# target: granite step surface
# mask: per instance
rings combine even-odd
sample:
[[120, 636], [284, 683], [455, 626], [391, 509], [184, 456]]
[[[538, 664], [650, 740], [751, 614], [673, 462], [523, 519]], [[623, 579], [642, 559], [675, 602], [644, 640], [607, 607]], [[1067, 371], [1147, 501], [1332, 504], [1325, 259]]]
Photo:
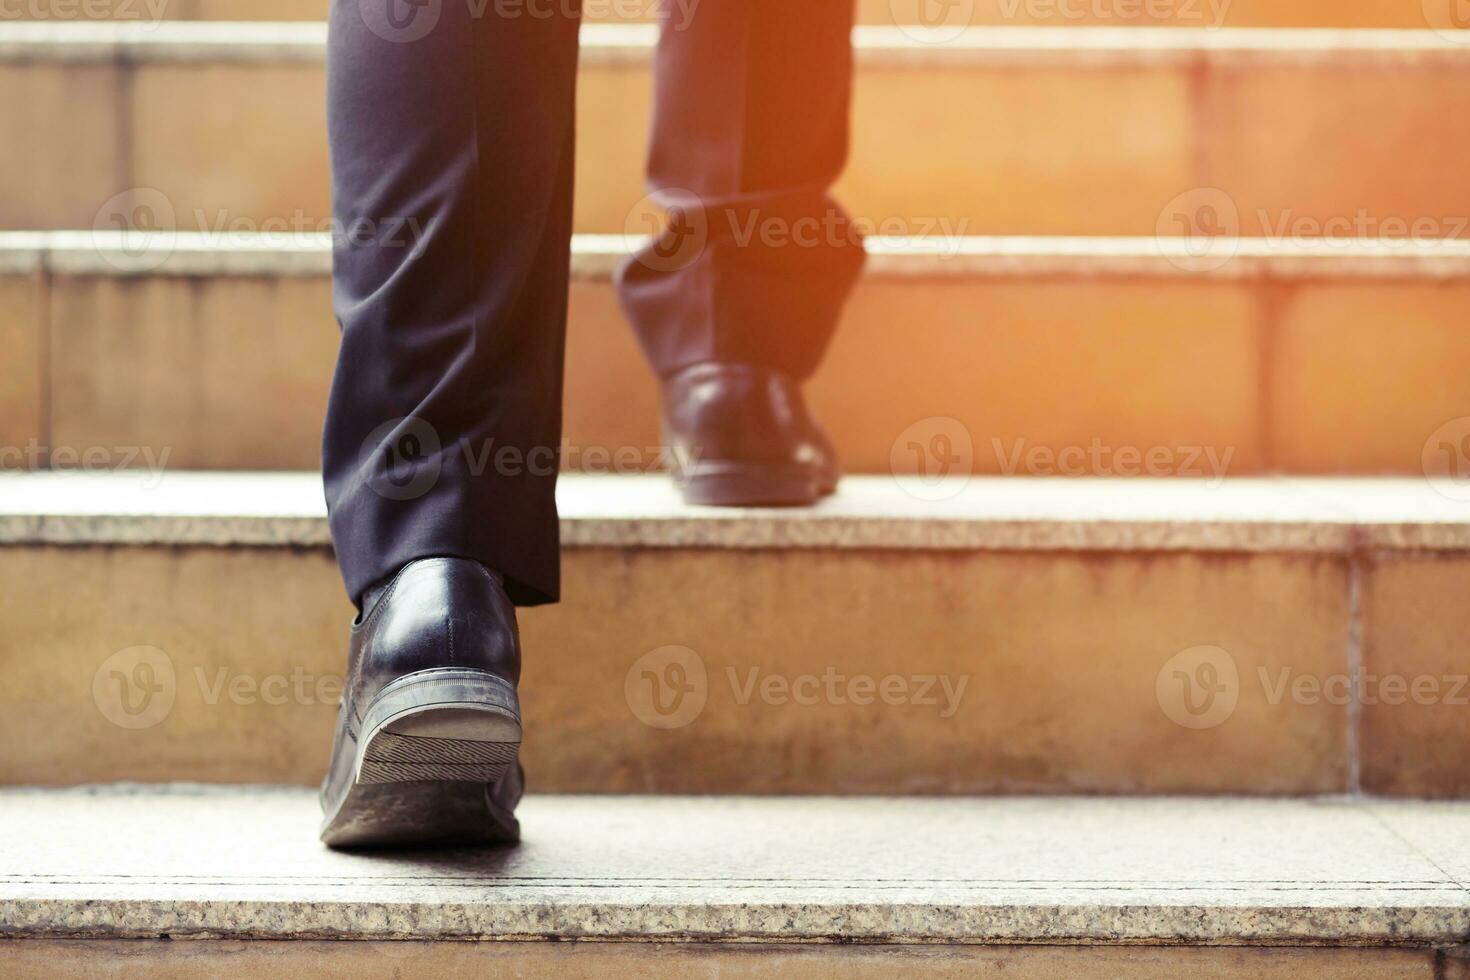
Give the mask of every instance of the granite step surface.
[[1470, 932], [1470, 805], [1335, 799], [1283, 801], [1224, 799], [788, 799], [531, 796], [521, 807], [524, 841], [514, 848], [370, 855], [333, 853], [316, 842], [317, 805], [310, 790], [137, 786], [0, 791], [0, 954], [35, 970], [43, 954], [75, 970], [114, 961], [125, 938], [133, 966], [252, 962], [242, 946], [257, 940], [311, 941], [295, 954], [278, 942], [256, 960], [258, 969], [296, 956], [357, 965], [373, 975], [418, 964], [522, 966], [538, 977], [563, 969], [690, 968], [698, 975], [751, 976], [785, 965], [804, 977], [849, 964], [872, 971], [879, 964], [933, 976], [1013, 964], [1022, 976], [1067, 963], [1069, 975], [1108, 976], [1137, 956], [1147, 977], [1161, 966], [1208, 968], [1207, 976], [1273, 976], [1289, 966], [1326, 976], [1441, 976]]
[[[1391, 479], [1094, 480], [849, 478], [835, 498], [809, 511], [686, 508], [663, 477], [569, 476], [563, 482], [564, 603], [524, 612], [526, 756], [537, 789], [553, 792], [823, 794], [1239, 793], [1264, 796], [1357, 792], [1413, 797], [1470, 796], [1464, 760], [1470, 752], [1470, 679], [1463, 638], [1470, 633], [1470, 522], [1454, 481]], [[335, 717], [351, 611], [333, 563], [316, 475], [191, 473], [162, 471], [0, 475], [0, 729], [0, 783], [138, 780], [311, 785], [320, 779]]]

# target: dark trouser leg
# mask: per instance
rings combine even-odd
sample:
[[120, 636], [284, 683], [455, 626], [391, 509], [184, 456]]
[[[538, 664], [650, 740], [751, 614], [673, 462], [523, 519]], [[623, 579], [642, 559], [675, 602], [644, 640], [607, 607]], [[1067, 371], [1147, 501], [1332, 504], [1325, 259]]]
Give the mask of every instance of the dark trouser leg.
[[[658, 55], [658, 83], [649, 175], [655, 192], [688, 191], [704, 206], [703, 215], [681, 217], [679, 225], [708, 228], [708, 243], [694, 255], [678, 253], [677, 242], [663, 241], [664, 255], [649, 251], [625, 264], [620, 281], [622, 299], [651, 363], [661, 377], [703, 360], [741, 361], [772, 367], [801, 380], [815, 371], [864, 258], [847, 218], [827, 192], [846, 161], [850, 97], [853, 0], [701, 0], [697, 5], [669, 4]], [[685, 24], [682, 8], [693, 7]]]
[[354, 599], [412, 559], [437, 555], [471, 557], [504, 574], [511, 597], [523, 605], [556, 599], [559, 587], [558, 525], [554, 496], [561, 418], [562, 375], [571, 217], [577, 17], [475, 15], [476, 4], [411, 0], [335, 0], [331, 17], [328, 100], [338, 241], [335, 251], [334, 303], [344, 335], [324, 435], [323, 466], [332, 533], [347, 588]]

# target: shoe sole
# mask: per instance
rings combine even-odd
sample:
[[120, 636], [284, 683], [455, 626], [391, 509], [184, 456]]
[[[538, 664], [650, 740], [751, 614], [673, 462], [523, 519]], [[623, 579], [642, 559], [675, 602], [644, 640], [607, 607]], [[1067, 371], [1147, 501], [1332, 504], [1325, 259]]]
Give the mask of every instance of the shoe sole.
[[492, 804], [488, 790], [516, 764], [523, 733], [515, 689], [503, 679], [486, 671], [441, 669], [407, 675], [384, 688], [367, 707], [357, 745], [352, 778], [338, 799], [325, 799], [321, 839], [331, 847], [379, 847], [417, 844], [490, 843], [512, 841], [518, 831], [513, 816]]
[[686, 504], [698, 506], [739, 507], [792, 507], [809, 506], [836, 491], [835, 481], [817, 474], [810, 467], [743, 465], [710, 466], [678, 472], [673, 476]]

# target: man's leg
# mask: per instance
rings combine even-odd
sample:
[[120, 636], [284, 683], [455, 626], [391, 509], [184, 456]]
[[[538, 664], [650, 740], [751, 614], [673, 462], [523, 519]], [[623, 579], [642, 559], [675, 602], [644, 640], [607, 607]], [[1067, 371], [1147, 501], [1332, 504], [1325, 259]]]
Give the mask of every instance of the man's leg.
[[475, 4], [416, 0], [335, 0], [331, 17], [328, 100], [337, 232], [334, 302], [344, 335], [325, 430], [323, 463], [333, 538], [348, 590], [354, 601], [414, 558], [446, 554], [473, 558], [501, 572], [518, 603], [554, 600], [558, 591], [558, 532], [554, 496], [559, 442], [571, 217], [577, 17], [507, 16], [491, 3], [477, 17]]
[[627, 262], [620, 275], [620, 293], [648, 358], [662, 381], [677, 476], [690, 500], [702, 503], [806, 503], [829, 491], [836, 478], [829, 444], [805, 413], [798, 387], [818, 366], [864, 260], [859, 237], [828, 191], [847, 159], [852, 62], [853, 0], [701, 0], [696, 4], [668, 3], [658, 56], [658, 83], [649, 170], [651, 187], [675, 210], [669, 233]]
[[347, 589], [363, 610], [351, 632], [348, 671], [330, 768], [322, 788], [323, 840], [335, 846], [507, 841], [517, 838], [520, 652], [513, 604], [555, 600], [558, 590], [558, 525], [554, 501], [570, 244], [577, 16], [512, 16], [494, 7], [439, 0], [335, 0], [331, 18], [328, 94], [337, 232], [333, 298], [344, 336], [324, 436], [323, 466], [332, 533]]

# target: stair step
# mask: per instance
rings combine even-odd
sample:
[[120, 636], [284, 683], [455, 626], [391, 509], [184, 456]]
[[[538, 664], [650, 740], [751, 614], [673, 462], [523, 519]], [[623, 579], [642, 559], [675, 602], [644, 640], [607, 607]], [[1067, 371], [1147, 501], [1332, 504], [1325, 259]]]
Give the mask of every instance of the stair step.
[[[1456, 464], [1438, 449], [1469, 434], [1470, 242], [1218, 241], [1206, 252], [1180, 238], [873, 239], [870, 268], [810, 394], [851, 472], [911, 472], [921, 461], [908, 447], [949, 435], [960, 467], [981, 474], [1203, 476], [1282, 472], [1438, 473]], [[327, 238], [303, 234], [140, 235], [0, 233], [0, 331], [11, 354], [0, 366], [0, 468], [88, 466], [99, 452], [113, 466], [165, 461], [170, 468], [303, 469], [318, 465], [321, 423], [338, 340], [331, 310]], [[658, 393], [611, 289], [611, 272], [637, 238], [580, 235], [575, 243], [566, 413], [567, 462], [575, 469], [624, 472], [658, 465]]]
[[[1068, 2], [1063, 0], [985, 0], [942, 8], [942, 25], [1049, 26], [1089, 26], [1262, 27], [1453, 28], [1452, 5], [1428, 3], [1418, 6], [1398, 0], [1295, 0], [1290, 5], [1273, 0], [1176, 0], [1147, 3], [1131, 0]], [[120, 0], [29, 0], [6, 12], [6, 18], [21, 20], [114, 19], [124, 21], [191, 20], [214, 21], [315, 21], [327, 18], [328, 0]], [[583, 16], [589, 23], [651, 20], [662, 6], [683, 17], [698, 14], [697, 0], [582, 0]], [[933, 9], [923, 7], [928, 0], [857, 0], [858, 20], [868, 24], [921, 24], [933, 20]], [[550, 4], [511, 3], [507, 9], [557, 9]]]
[[[1, 907], [5, 915], [7, 964], [72, 976], [126, 959], [130, 971], [187, 962], [196, 969], [361, 967], [374, 977], [413, 964], [540, 977], [629, 975], [651, 969], [689, 976], [832, 976], [830, 971], [956, 977], [987, 968], [1023, 976], [1436, 977], [1461, 960], [1453, 947], [1470, 933], [1470, 868], [1461, 845], [1470, 830], [1470, 804], [1312, 800], [1175, 799], [1154, 801], [1059, 798], [1029, 800], [791, 799], [531, 796], [521, 808], [525, 842], [513, 849], [368, 856], [329, 852], [315, 841], [318, 810], [311, 790], [176, 787], [0, 792]], [[434, 946], [368, 945], [416, 939]]]
[[[1469, 795], [1470, 716], [1462, 638], [1470, 632], [1470, 526], [1461, 485], [1413, 480], [965, 480], [932, 486], [880, 477], [848, 479], [837, 498], [809, 511], [730, 511], [683, 507], [663, 478], [571, 476], [562, 481], [565, 604], [524, 612], [526, 757], [534, 789], [553, 792], [881, 793], [1067, 792], [1309, 794], [1354, 791], [1417, 797]], [[137, 473], [0, 475], [0, 613], [6, 664], [0, 691], [0, 783], [134, 780], [313, 784], [320, 778], [336, 712], [350, 611], [331, 560], [318, 480], [311, 474]]]
[[[856, 30], [859, 63], [852, 165], [838, 190], [861, 221], [893, 233], [1151, 235], [1221, 220], [1242, 234], [1340, 235], [1462, 237], [1470, 194], [1466, 133], [1444, 120], [1470, 114], [1470, 45], [1453, 32], [1165, 28], [980, 27], [959, 37], [872, 25]], [[323, 24], [139, 23], [0, 24], [0, 83], [12, 96], [0, 110], [0, 130], [21, 134], [23, 151], [0, 160], [0, 183], [21, 190], [0, 202], [0, 228], [92, 227], [131, 210], [118, 195], [145, 189], [149, 204], [165, 201], [179, 227], [202, 230], [223, 222], [321, 230], [329, 216], [322, 66]], [[585, 31], [577, 227], [587, 233], [643, 228], [649, 209], [642, 183], [655, 25], [591, 25]], [[1192, 190], [1214, 189], [1206, 216]]]

